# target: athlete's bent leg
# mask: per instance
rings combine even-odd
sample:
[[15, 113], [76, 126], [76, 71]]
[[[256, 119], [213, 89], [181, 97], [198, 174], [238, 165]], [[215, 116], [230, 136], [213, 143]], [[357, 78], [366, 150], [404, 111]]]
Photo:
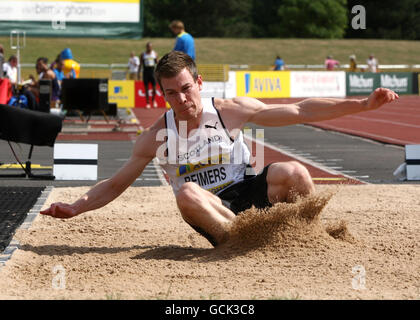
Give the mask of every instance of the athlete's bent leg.
[[268, 169], [267, 176], [267, 193], [269, 201], [273, 204], [279, 202], [294, 202], [297, 196], [305, 196], [315, 191], [315, 187], [311, 177], [307, 169], [299, 163], [295, 161], [288, 162], [279, 162], [271, 164]]
[[230, 223], [235, 217], [234, 213], [223, 205], [220, 199], [209, 191], [205, 190], [198, 185], [192, 182], [188, 182], [183, 184], [176, 197], [177, 204], [184, 220], [194, 227], [197, 227], [202, 230], [213, 238], [216, 244], [221, 244], [227, 240], [227, 234], [226, 225]]

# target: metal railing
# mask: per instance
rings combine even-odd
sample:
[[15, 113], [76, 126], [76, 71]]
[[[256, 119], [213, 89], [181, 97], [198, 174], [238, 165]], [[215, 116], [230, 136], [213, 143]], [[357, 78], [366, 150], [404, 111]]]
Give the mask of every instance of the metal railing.
[[[265, 71], [272, 70], [272, 65], [244, 64], [232, 65], [222, 64], [199, 64], [197, 65], [199, 73], [200, 73], [205, 81], [209, 81], [224, 82], [228, 81], [228, 75], [229, 71]], [[85, 78], [104, 78], [113, 79], [113, 72], [121, 74], [127, 71], [127, 64], [114, 63], [110, 64], [81, 63], [80, 77]], [[378, 65], [378, 71], [404, 71], [408, 72], [416, 71], [420, 71], [420, 64], [397, 64], [393, 65]], [[286, 66], [286, 70], [293, 71], [320, 71], [325, 70], [325, 66], [322, 64], [291, 64]], [[35, 73], [35, 64], [31, 63], [21, 63], [23, 78], [28, 75]], [[343, 64], [334, 70], [341, 71], [348, 71], [349, 67], [349, 64]], [[365, 64], [360, 64], [356, 67], [358, 71], [362, 71], [367, 70], [368, 66]]]

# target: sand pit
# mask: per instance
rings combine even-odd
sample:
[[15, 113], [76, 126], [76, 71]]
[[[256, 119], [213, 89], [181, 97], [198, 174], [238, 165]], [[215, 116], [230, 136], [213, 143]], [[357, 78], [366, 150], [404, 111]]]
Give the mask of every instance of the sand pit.
[[[420, 185], [365, 185], [361, 186], [317, 186], [317, 195], [294, 204], [276, 206], [264, 212], [246, 211], [231, 227], [229, 241], [216, 249], [184, 222], [177, 210], [174, 197], [169, 187], [130, 188], [115, 201], [102, 209], [83, 214], [70, 220], [58, 220], [44, 216], [38, 216], [29, 230], [19, 230], [15, 237], [20, 243], [20, 248], [0, 271], [0, 299], [420, 299], [420, 259], [419, 255], [420, 213]], [[88, 188], [55, 188], [44, 206], [57, 201], [73, 201], [85, 192]]]

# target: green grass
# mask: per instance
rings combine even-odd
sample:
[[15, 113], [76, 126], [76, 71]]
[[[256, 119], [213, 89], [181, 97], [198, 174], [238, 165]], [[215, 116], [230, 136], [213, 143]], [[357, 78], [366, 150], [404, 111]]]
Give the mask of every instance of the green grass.
[[[215, 38], [196, 38], [197, 64], [245, 64], [254, 66], [253, 70], [267, 70], [274, 61], [275, 55], [280, 55], [287, 64], [323, 64], [326, 56], [331, 55], [343, 64], [349, 63], [349, 54], [356, 54], [358, 64], [365, 64], [369, 54], [374, 53], [380, 64], [420, 64], [420, 41], [347, 39], [341, 40], [317, 39], [237, 39]], [[80, 38], [27, 38], [25, 49], [21, 50], [21, 62], [26, 63], [34, 63], [38, 57], [45, 56], [52, 62], [64, 48], [71, 47], [75, 60], [81, 63], [89, 63], [108, 64], [115, 63], [126, 64], [131, 50], [139, 54], [144, 50], [147, 42], [151, 41], [157, 53], [161, 56], [170, 51], [174, 44], [174, 38], [146, 38], [138, 40], [118, 39]], [[111, 74], [110, 69], [95, 69], [81, 68], [81, 77], [108, 78]], [[6, 57], [16, 52], [10, 49], [10, 41], [8, 37], [0, 37], [0, 43], [5, 47]], [[22, 75], [23, 79], [27, 78], [29, 74], [35, 74], [35, 70], [31, 68], [22, 68]]]
[[[348, 63], [348, 56], [355, 53], [359, 63], [364, 63], [369, 53], [374, 53], [381, 64], [420, 64], [420, 41], [376, 40], [347, 39], [343, 40], [309, 39], [244, 39], [196, 38], [197, 64], [246, 64], [269, 65], [274, 61], [275, 55], [280, 54], [287, 64], [323, 64], [326, 55], [332, 55], [342, 63]], [[174, 44], [174, 38], [146, 38], [138, 40], [109, 40], [93, 38], [28, 38], [26, 47], [22, 52], [22, 62], [29, 63], [34, 62], [38, 56], [45, 56], [53, 60], [62, 49], [70, 46], [77, 61], [84, 63], [127, 63], [130, 51], [134, 50], [137, 54], [144, 50], [146, 42], [151, 41], [160, 56], [171, 50]], [[8, 57], [13, 51], [9, 47], [9, 37], [0, 37], [0, 43], [4, 45]]]

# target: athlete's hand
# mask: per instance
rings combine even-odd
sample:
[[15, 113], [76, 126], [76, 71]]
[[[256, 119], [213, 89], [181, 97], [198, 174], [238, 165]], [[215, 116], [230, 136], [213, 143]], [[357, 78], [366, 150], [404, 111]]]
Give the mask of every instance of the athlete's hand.
[[39, 212], [41, 213], [39, 214], [47, 215], [51, 216], [51, 217], [64, 219], [71, 218], [77, 215], [79, 215], [78, 214], [75, 208], [71, 205], [59, 202], [57, 203], [53, 203], [49, 208]]
[[377, 89], [373, 91], [367, 99], [367, 106], [369, 110], [377, 109], [378, 108], [385, 104], [389, 103], [399, 98], [398, 94], [393, 91], [389, 89], [383, 88], [377, 88]]

